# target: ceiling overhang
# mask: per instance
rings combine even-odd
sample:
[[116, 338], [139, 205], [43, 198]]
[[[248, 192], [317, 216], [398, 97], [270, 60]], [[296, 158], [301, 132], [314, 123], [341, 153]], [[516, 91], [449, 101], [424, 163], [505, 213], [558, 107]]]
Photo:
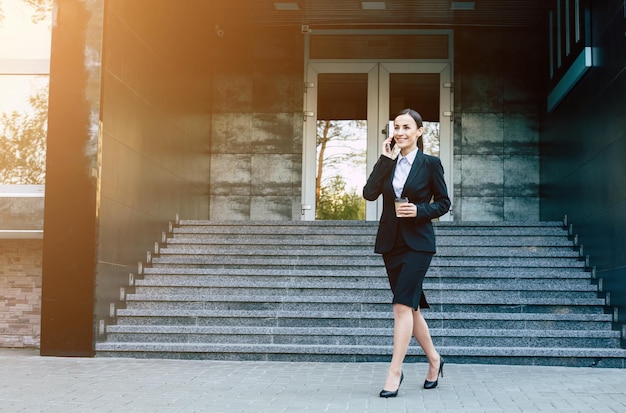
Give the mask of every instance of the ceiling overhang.
[[298, 26], [307, 25], [313, 28], [362, 27], [409, 28], [497, 27], [538, 29], [546, 26], [548, 1], [542, 0], [478, 0], [474, 1], [454, 0], [386, 0], [382, 1], [342, 0], [285, 0], [281, 1], [267, 0], [241, 0], [232, 2], [214, 1], [204, 3], [210, 10], [214, 18], [234, 24], [241, 24], [265, 27]]

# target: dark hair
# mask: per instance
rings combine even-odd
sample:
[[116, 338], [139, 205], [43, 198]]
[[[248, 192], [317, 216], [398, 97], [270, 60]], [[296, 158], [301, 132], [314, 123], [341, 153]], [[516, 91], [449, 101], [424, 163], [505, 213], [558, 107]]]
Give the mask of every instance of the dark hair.
[[[408, 114], [409, 115], [414, 119], [418, 128], [423, 127], [423, 121], [421, 115], [416, 111], [412, 109], [407, 108], [399, 112], [395, 117]], [[417, 141], [417, 145], [419, 149], [419, 150], [423, 152], [423, 134], [418, 137]]]

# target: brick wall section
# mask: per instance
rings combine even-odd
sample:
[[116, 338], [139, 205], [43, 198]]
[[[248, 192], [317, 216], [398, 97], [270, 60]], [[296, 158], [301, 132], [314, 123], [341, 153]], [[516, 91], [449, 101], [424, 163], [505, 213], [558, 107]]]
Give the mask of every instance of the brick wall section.
[[40, 347], [41, 300], [42, 268], [41, 264], [42, 256], [42, 239], [28, 239], [26, 240], [0, 240], [0, 347]]

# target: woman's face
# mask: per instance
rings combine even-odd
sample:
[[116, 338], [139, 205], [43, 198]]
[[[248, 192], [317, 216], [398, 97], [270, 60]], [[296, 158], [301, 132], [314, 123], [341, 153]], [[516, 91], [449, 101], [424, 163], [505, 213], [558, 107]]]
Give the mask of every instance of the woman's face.
[[403, 156], [414, 150], [417, 146], [417, 141], [423, 132], [423, 127], [418, 128], [415, 120], [408, 114], [396, 116], [394, 123], [394, 140], [400, 149]]

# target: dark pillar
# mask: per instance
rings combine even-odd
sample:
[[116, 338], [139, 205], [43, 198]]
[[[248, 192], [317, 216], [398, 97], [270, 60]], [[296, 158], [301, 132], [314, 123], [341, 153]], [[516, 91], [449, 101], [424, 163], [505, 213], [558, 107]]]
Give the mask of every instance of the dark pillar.
[[98, 126], [100, 94], [100, 72], [103, 16], [102, 1], [56, 0], [56, 18], [53, 23], [51, 60], [44, 219], [41, 337], [40, 351], [42, 355], [63, 356], [94, 356], [94, 285], [97, 256], [96, 236], [97, 226], [98, 155], [99, 151]]

